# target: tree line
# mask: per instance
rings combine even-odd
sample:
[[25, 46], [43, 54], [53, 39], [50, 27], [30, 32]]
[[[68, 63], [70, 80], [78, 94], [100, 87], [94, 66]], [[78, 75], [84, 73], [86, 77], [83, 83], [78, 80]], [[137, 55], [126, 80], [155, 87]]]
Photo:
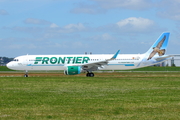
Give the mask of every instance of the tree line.
[[9, 62], [13, 60], [15, 58], [2, 57], [0, 57], [0, 66], [4, 66]]

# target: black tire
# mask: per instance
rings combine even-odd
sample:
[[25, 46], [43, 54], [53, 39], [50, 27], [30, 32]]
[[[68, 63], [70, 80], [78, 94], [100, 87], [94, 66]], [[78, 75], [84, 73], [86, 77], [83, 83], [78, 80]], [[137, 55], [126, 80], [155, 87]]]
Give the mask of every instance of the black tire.
[[90, 73], [87, 73], [86, 76], [86, 77], [90, 77], [89, 76]]
[[24, 77], [28, 77], [28, 74], [25, 74]]
[[94, 73], [88, 73], [87, 72], [86, 77], [94, 77]]
[[89, 77], [90, 75], [90, 77], [94, 77], [94, 73], [90, 73]]

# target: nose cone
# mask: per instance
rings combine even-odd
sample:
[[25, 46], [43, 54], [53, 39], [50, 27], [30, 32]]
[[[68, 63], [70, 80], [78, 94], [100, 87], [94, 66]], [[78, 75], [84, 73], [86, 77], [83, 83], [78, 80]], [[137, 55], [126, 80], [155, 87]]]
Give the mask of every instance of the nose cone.
[[12, 62], [10, 62], [6, 64], [7, 68], [12, 69], [14, 68], [14, 66]]

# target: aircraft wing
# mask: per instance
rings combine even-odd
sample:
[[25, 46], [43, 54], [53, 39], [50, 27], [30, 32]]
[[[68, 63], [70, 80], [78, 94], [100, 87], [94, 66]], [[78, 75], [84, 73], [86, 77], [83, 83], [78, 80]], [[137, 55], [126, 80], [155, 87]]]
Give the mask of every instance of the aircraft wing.
[[173, 55], [163, 55], [165, 56], [155, 58], [155, 60], [159, 61], [164, 60], [167, 58], [173, 57]]
[[117, 55], [119, 54], [120, 50], [119, 50], [109, 59], [105, 60], [91, 63], [83, 64], [82, 67], [83, 70], [90, 71], [98, 70], [98, 68], [103, 68], [103, 65], [107, 65], [109, 61], [116, 59]]

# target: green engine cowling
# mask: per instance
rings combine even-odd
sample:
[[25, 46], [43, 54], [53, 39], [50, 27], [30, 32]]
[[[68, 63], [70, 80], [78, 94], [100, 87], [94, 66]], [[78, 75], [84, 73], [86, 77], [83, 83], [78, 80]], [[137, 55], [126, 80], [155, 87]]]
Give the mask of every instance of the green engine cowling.
[[64, 74], [69, 75], [74, 75], [82, 73], [81, 72], [81, 67], [79, 66], [67, 66], [67, 70], [64, 71]]

